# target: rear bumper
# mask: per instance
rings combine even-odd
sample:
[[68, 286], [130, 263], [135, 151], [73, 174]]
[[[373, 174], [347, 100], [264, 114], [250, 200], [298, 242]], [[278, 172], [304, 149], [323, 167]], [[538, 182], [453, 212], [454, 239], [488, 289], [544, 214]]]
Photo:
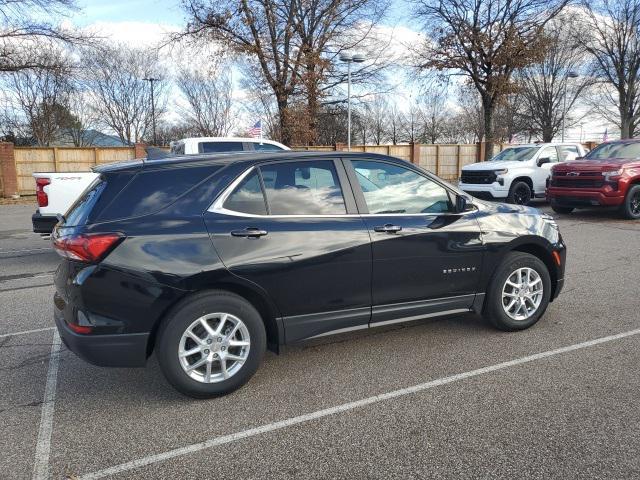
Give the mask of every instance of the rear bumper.
[[39, 233], [50, 234], [55, 226], [58, 222], [58, 218], [55, 216], [51, 216], [43, 215], [38, 211], [32, 215], [32, 224], [34, 233]]
[[549, 188], [547, 191], [547, 200], [553, 205], [559, 206], [574, 207], [607, 206], [620, 206], [624, 201], [624, 196], [617, 192], [613, 195], [598, 191], [568, 190], [564, 190]]
[[73, 332], [67, 325], [60, 311], [56, 309], [55, 322], [61, 338], [66, 347], [84, 360], [95, 365], [105, 367], [141, 367], [145, 365], [147, 356], [146, 352], [149, 335], [148, 333], [122, 334], [96, 335], [83, 335]]

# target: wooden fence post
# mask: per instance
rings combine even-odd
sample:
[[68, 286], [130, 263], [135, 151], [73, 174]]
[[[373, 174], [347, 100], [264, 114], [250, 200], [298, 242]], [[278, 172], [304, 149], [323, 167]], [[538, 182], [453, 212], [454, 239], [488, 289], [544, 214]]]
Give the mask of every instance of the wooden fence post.
[[438, 177], [440, 174], [440, 150], [439, 145], [435, 144], [436, 150], [436, 158], [435, 169], [435, 173]]
[[456, 152], [457, 166], [458, 178], [460, 178], [462, 169], [461, 150], [461, 145], [459, 144], [458, 143]]
[[99, 165], [99, 151], [97, 147], [95, 147], [93, 148], [94, 154], [93, 158], [94, 162], [94, 165]]
[[341, 142], [336, 142], [334, 146], [334, 151], [344, 151], [345, 149], [345, 144]]
[[410, 146], [410, 162], [416, 165], [420, 165], [420, 144], [418, 143], [411, 143]]
[[59, 172], [58, 163], [58, 151], [57, 147], [53, 147], [53, 152], [54, 170], [55, 172]]
[[6, 198], [10, 198], [19, 193], [17, 171], [14, 154], [14, 144], [10, 142], [0, 142], [0, 175], [3, 181], [3, 196]]

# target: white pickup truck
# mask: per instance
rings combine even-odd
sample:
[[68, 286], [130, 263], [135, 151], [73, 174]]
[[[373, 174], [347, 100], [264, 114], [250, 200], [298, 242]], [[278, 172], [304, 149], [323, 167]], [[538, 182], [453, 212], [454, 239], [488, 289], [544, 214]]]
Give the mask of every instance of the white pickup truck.
[[[58, 216], [65, 214], [80, 195], [99, 175], [93, 172], [74, 172], [72, 173], [34, 173], [38, 206], [36, 213], [32, 217], [33, 232], [43, 234], [50, 234], [58, 220]], [[291, 149], [282, 144], [271, 140], [255, 138], [227, 137], [199, 137], [182, 139], [171, 144], [171, 153], [177, 155], [186, 155], [208, 153], [252, 152], [282, 151]]]
[[495, 199], [512, 203], [525, 205], [535, 198], [545, 198], [546, 182], [550, 175], [551, 167], [559, 162], [571, 161], [584, 156], [588, 151], [580, 143], [539, 143], [512, 146], [505, 149], [489, 161], [476, 163], [462, 167], [461, 178], [459, 188], [468, 193], [482, 199], [491, 200]]

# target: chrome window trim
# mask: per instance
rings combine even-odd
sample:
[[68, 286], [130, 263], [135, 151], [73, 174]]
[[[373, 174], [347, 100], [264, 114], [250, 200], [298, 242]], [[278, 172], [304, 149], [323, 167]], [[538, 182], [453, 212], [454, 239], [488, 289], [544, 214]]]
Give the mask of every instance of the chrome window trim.
[[[263, 215], [240, 212], [235, 211], [224, 208], [224, 204], [228, 198], [244, 179], [257, 167], [251, 166], [237, 177], [217, 198], [207, 210], [209, 212], [238, 217], [253, 218], [272, 218], [276, 219], [281, 218], [346, 218], [369, 217], [412, 217], [416, 216], [431, 217], [457, 215], [466, 215], [475, 211], [476, 209], [458, 213], [453, 212], [439, 213], [400, 213], [378, 214], [367, 213], [365, 214], [313, 214]], [[441, 185], [448, 191], [444, 185]]]

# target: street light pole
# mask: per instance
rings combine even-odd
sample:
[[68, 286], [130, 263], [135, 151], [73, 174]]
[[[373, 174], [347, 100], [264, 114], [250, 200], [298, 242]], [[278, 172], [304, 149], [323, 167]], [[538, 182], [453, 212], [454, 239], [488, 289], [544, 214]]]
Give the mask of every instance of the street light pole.
[[571, 71], [566, 74], [564, 86], [563, 104], [562, 127], [562, 134], [561, 138], [563, 143], [565, 140], [565, 121], [567, 110], [566, 104], [567, 96], [567, 86], [569, 78], [577, 78], [578, 74]]
[[365, 57], [360, 54], [350, 54], [345, 52], [340, 54], [340, 61], [347, 63], [348, 76], [347, 97], [348, 111], [348, 115], [347, 150], [350, 151], [351, 149], [351, 63], [361, 63], [365, 61]]
[[152, 120], [153, 138], [154, 146], [157, 146], [156, 124], [155, 111], [154, 88], [154, 82], [159, 81], [158, 78], [149, 77], [142, 79], [150, 83], [151, 95], [151, 108]]

